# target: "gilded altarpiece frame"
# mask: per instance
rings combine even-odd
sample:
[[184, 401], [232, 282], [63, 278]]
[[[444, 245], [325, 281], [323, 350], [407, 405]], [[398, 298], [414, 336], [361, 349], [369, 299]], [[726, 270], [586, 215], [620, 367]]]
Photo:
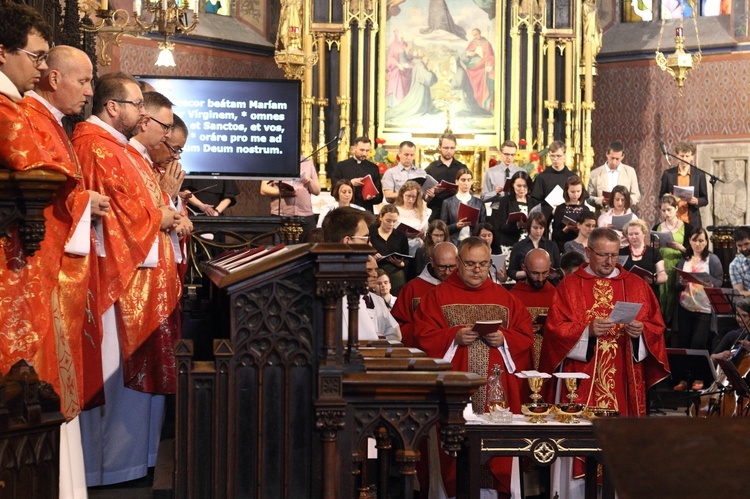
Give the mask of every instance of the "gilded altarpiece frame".
[[388, 138], [389, 142], [420, 137], [439, 136], [449, 127], [456, 135], [471, 136], [473, 140], [462, 140], [463, 145], [490, 147], [498, 144], [504, 135], [503, 127], [505, 66], [504, 62], [505, 40], [499, 27], [505, 26], [504, 2], [490, 0], [413, 0], [402, 3], [382, 3], [380, 15], [378, 91], [377, 99], [378, 119], [378, 136]]

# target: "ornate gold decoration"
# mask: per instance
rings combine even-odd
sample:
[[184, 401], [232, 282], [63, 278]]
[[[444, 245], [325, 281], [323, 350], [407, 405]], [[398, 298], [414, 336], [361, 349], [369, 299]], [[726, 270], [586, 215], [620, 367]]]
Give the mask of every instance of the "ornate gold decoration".
[[120, 46], [122, 36], [137, 37], [144, 34], [155, 32], [164, 37], [164, 47], [170, 46], [169, 38], [179, 34], [188, 34], [196, 29], [199, 22], [199, 16], [197, 12], [190, 11], [187, 2], [182, 2], [180, 6], [173, 0], [143, 1], [143, 11], [130, 13], [123, 9], [109, 10], [108, 0], [102, 0], [101, 3], [85, 0], [79, 4], [79, 9], [86, 17], [95, 16], [101, 20], [92, 26], [81, 24], [81, 29], [87, 32], [96, 33], [98, 39], [100, 64], [105, 67], [111, 64], [110, 46]]
[[678, 95], [682, 95], [681, 92], [690, 71], [700, 63], [702, 56], [695, 12], [695, 4], [690, 0], [686, 0], [692, 8], [694, 25], [696, 40], [698, 47], [696, 52], [692, 54], [685, 52], [684, 47], [685, 40], [683, 26], [683, 18], [680, 18], [680, 26], [675, 29], [675, 52], [666, 57], [660, 50], [661, 41], [666, 20], [662, 19], [655, 57], [656, 62], [659, 68], [671, 75], [677, 84], [678, 88]]

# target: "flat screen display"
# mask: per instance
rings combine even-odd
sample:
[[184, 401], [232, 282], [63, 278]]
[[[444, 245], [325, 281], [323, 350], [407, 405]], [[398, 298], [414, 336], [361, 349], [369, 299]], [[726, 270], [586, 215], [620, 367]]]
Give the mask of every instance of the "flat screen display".
[[143, 76], [136, 78], [148, 83], [174, 103], [173, 111], [184, 120], [188, 128], [188, 138], [180, 161], [188, 176], [194, 178], [237, 179], [285, 179], [298, 178], [300, 173], [301, 85], [297, 80], [238, 80]]

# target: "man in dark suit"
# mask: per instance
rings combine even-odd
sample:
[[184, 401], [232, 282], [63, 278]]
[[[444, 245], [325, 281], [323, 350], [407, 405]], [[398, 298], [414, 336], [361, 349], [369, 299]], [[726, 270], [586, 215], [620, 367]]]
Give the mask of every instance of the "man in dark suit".
[[[456, 147], [456, 138], [451, 134], [443, 134], [439, 140], [440, 157], [431, 163], [426, 169], [426, 173], [430, 175], [439, 182], [444, 180], [452, 183], [456, 183], [456, 172], [462, 168], [466, 168], [466, 165], [454, 158]], [[443, 190], [436, 186], [426, 191], [424, 199], [427, 201], [427, 205], [432, 211], [430, 217], [430, 221], [440, 218], [442, 206], [444, 201], [456, 193], [454, 192]]]
[[676, 155], [680, 160], [676, 166], [668, 169], [662, 175], [659, 197], [667, 193], [673, 193], [674, 186], [686, 187], [693, 186], [693, 196], [687, 200], [680, 199], [677, 216], [684, 222], [692, 225], [696, 230], [702, 227], [700, 208], [708, 204], [707, 189], [705, 174], [693, 166], [696, 150], [696, 146], [690, 142], [679, 142], [675, 145]]
[[[338, 163], [334, 166], [333, 172], [330, 176], [331, 178], [332, 188], [340, 179], [349, 179], [354, 187], [354, 198], [353, 203], [358, 205], [373, 213], [373, 206], [382, 202], [383, 197], [380, 174], [377, 165], [367, 159], [372, 147], [370, 139], [366, 137], [359, 137], [355, 141], [353, 149], [353, 157]], [[379, 193], [366, 199], [362, 195], [363, 180], [369, 173]]]

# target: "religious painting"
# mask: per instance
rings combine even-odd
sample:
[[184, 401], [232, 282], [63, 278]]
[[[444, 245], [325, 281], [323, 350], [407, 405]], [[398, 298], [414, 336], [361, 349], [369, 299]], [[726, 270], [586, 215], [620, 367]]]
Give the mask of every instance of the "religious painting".
[[382, 124], [385, 132], [442, 133], [450, 119], [450, 128], [456, 133], [497, 134], [499, 105], [498, 91], [502, 74], [499, 65], [501, 47], [497, 27], [498, 7], [504, 3], [491, 0], [389, 0], [381, 27], [385, 26], [381, 40], [381, 79], [379, 100]]
[[731, 14], [731, 7], [732, 3], [731, 0], [701, 0], [701, 16], [716, 16], [720, 15]]
[[661, 19], [668, 19], [689, 18], [694, 16], [693, 4], [687, 0], [662, 0], [661, 11]]
[[623, 0], [622, 7], [622, 12], [623, 22], [630, 22], [653, 21], [653, 0]]

